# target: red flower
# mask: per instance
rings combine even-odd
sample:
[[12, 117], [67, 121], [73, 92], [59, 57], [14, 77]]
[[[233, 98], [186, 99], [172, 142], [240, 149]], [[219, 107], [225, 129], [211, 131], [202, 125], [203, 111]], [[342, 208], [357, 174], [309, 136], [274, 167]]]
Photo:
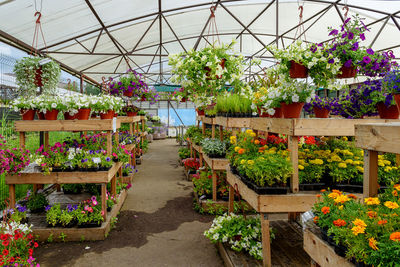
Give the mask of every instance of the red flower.
[[33, 253], [33, 249], [28, 249], [28, 252], [31, 257]]
[[5, 248], [2, 252], [3, 255], [6, 256], [9, 254], [9, 251], [6, 249]]
[[35, 249], [36, 248], [39, 246], [37, 242], [35, 242], [34, 245]]
[[5, 246], [5, 247], [9, 245], [9, 241], [7, 240], [6, 240], [2, 242], [3, 246]]
[[12, 256], [9, 260], [9, 262], [13, 263], [15, 260], [14, 256], [13, 258]]
[[8, 235], [6, 234], [1, 234], [0, 239], [3, 240], [7, 240], [8, 239]]

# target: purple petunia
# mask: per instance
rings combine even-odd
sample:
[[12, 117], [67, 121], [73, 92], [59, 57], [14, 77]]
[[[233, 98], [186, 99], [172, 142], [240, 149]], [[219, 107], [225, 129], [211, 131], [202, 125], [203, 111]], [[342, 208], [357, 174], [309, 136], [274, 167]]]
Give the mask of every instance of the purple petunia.
[[356, 42], [352, 45], [354, 46], [350, 49], [353, 51], [357, 51], [359, 47], [359, 44], [360, 43]]
[[365, 40], [365, 36], [363, 32], [361, 35], [360, 33], [360, 38], [363, 42]]
[[363, 58], [363, 62], [366, 64], [370, 63], [371, 62], [371, 58], [368, 56], [364, 56]]
[[49, 211], [52, 207], [51, 205], [47, 205], [45, 208], [45, 211]]
[[344, 63], [345, 68], [346, 67], [351, 67], [352, 65], [352, 60], [350, 59], [348, 60]]
[[329, 36], [332, 35], [337, 35], [338, 34], [338, 30], [337, 29], [333, 29], [329, 34]]
[[334, 59], [332, 58], [328, 60], [328, 63], [333, 64], [334, 63]]
[[372, 55], [374, 55], [375, 51], [374, 53], [373, 49], [369, 48], [366, 50], [367, 54]]
[[351, 40], [354, 38], [354, 33], [353, 32], [349, 32], [347, 36], [348, 39]]

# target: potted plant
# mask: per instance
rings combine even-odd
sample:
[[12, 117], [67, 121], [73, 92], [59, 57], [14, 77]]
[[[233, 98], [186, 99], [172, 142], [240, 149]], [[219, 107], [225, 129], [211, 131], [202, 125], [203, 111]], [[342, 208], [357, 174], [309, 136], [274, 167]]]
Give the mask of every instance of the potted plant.
[[202, 149], [205, 154], [211, 158], [225, 158], [226, 153], [227, 149], [227, 143], [218, 139], [213, 139], [205, 138], [205, 139], [201, 141], [201, 143]]
[[21, 90], [23, 96], [30, 97], [36, 95], [38, 86], [42, 89], [40, 93], [49, 94], [53, 94], [58, 84], [59, 79], [61, 72], [60, 66], [56, 63], [48, 58], [44, 58], [36, 56], [28, 56], [30, 57], [25, 57], [20, 60], [18, 60], [14, 66], [14, 72], [16, 75], [16, 82], [19, 86]]
[[56, 204], [52, 206], [46, 206], [45, 211], [46, 209], [46, 221], [49, 226], [55, 227], [59, 225], [60, 223], [60, 217], [62, 212], [61, 209], [60, 204]]
[[66, 209], [62, 210], [61, 213], [59, 217], [59, 221], [62, 227], [70, 228], [76, 225], [77, 221], [76, 220], [76, 214], [79, 212], [78, 205], [76, 205], [68, 204]]
[[305, 110], [309, 109], [306, 105], [311, 107], [313, 112], [314, 113], [316, 118], [328, 118], [330, 113], [332, 109], [332, 103], [334, 103], [335, 99], [331, 99], [327, 97], [322, 98], [318, 96], [314, 96], [316, 97], [312, 99], [310, 103], [305, 105]]
[[397, 67], [392, 70], [386, 73], [385, 76], [383, 80], [383, 84], [385, 88], [387, 91], [392, 93], [399, 109], [400, 107], [400, 69]]
[[130, 105], [123, 108], [123, 109], [126, 113], [128, 117], [132, 117], [137, 116], [137, 114], [139, 110], [139, 108], [137, 108], [137, 107], [133, 105]]
[[67, 106], [62, 97], [56, 96], [51, 96], [41, 95], [40, 98], [38, 105], [40, 111], [43, 112], [46, 120], [57, 120], [58, 113], [67, 110]]
[[34, 193], [36, 194], [31, 194], [29, 198], [28, 197], [27, 208], [33, 213], [39, 213], [43, 211], [48, 204], [48, 201], [46, 197], [43, 193]]
[[368, 80], [364, 82], [366, 88], [364, 90], [364, 95], [369, 93], [369, 99], [371, 99], [376, 106], [379, 115], [381, 119], [399, 119], [399, 111], [393, 96], [391, 92], [387, 92], [385, 87], [382, 89], [382, 80]]
[[35, 112], [36, 114], [35, 107], [36, 109], [35, 103], [30, 99], [25, 98], [27, 97], [20, 97], [12, 101], [12, 107], [13, 105], [15, 111], [17, 112], [19, 111], [20, 112], [22, 116], [22, 120], [34, 120]]
[[10, 148], [5, 140], [5, 138], [0, 135], [0, 163], [1, 161], [0, 170], [0, 174], [13, 175], [18, 174], [26, 168], [30, 163], [30, 151], [28, 150], [16, 148]]
[[314, 89], [306, 82], [295, 80], [286, 81], [282, 82], [282, 83], [278, 89], [279, 93], [279, 99], [281, 102], [282, 112], [284, 118], [299, 118], [302, 109], [305, 103], [309, 103], [315, 96]]
[[26, 207], [19, 204], [17, 204], [15, 208], [15, 209], [10, 210], [10, 219], [15, 222], [23, 224], [28, 223], [27, 213], [27, 209]]
[[101, 95], [103, 96], [99, 96], [92, 100], [92, 110], [100, 113], [101, 120], [102, 119], [112, 119], [114, 116], [114, 112], [118, 113], [122, 108], [124, 106], [124, 102], [122, 98], [106, 95]]
[[366, 76], [373, 77], [381, 77], [391, 70], [394, 65], [395, 67], [397, 63], [391, 62], [395, 57], [392, 51], [375, 51], [371, 48], [367, 48], [363, 59], [358, 65], [358, 72]]

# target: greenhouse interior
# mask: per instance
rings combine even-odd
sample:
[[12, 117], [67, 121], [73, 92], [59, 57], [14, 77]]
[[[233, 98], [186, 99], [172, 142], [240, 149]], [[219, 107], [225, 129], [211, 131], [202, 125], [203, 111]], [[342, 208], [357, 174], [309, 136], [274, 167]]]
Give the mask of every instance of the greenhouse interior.
[[212, 266], [244, 267], [263, 266], [372, 266], [377, 267], [400, 266], [400, 1], [394, 0], [129, 0], [0, 0], [0, 266]]

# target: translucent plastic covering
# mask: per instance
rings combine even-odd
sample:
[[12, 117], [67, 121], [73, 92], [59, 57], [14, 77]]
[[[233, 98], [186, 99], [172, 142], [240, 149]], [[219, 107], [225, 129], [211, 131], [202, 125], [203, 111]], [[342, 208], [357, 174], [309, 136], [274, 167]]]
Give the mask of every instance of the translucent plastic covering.
[[[42, 16], [41, 21], [47, 48], [40, 37], [37, 48], [74, 70], [98, 81], [103, 77], [116, 76], [124, 72], [130, 67], [146, 75], [148, 83], [168, 83], [170, 76], [168, 62], [168, 54], [206, 46], [216, 32], [208, 30], [207, 22], [210, 16], [210, 5], [217, 5], [215, 16], [220, 41], [226, 43], [237, 38], [235, 50], [249, 57], [261, 57], [262, 64], [247, 70], [246, 75], [253, 74], [274, 63], [271, 54], [266, 51], [265, 46], [278, 40], [279, 46], [288, 46], [293, 42], [299, 22], [299, 6], [303, 6], [303, 18], [305, 33], [301, 38], [311, 42], [321, 42], [328, 39], [327, 26], [336, 27], [341, 24], [346, 11], [342, 7], [349, 6], [348, 17], [357, 14], [364, 18], [370, 30], [367, 34], [367, 44], [376, 50], [392, 49], [396, 56], [400, 56], [400, 1], [388, 1], [340, 0], [336, 1], [320, 0], [299, 1], [271, 0], [226, 1], [180, 0], [74, 0], [63, 1], [56, 0], [43, 0], [41, 12]], [[35, 0], [13, 0], [0, 2], [0, 37], [10, 40], [9, 36], [30, 46], [32, 42], [35, 23]], [[40, 0], [36, 0], [36, 9], [40, 9]]]

